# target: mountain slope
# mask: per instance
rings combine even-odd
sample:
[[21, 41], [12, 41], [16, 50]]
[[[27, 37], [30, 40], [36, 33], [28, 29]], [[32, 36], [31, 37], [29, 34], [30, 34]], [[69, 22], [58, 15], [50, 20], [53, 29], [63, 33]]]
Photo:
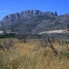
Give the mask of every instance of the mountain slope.
[[20, 13], [11, 14], [7, 16], [4, 17], [0, 22], [0, 29], [5, 30], [10, 30], [14, 32], [18, 31], [16, 32], [27, 33], [32, 32], [33, 33], [37, 33], [50, 30], [62, 29], [67, 27], [67, 24], [69, 24], [69, 14], [67, 14], [59, 16], [58, 17], [57, 12], [53, 13], [54, 12], [43, 12], [39, 10], [27, 10], [23, 11]]

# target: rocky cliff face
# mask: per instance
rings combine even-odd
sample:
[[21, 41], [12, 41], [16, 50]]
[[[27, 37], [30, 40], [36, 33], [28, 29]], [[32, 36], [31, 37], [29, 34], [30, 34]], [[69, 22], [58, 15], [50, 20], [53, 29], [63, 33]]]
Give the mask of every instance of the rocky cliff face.
[[2, 22], [8, 21], [11, 22], [19, 19], [26, 18], [31, 18], [33, 15], [33, 17], [41, 15], [51, 16], [49, 17], [57, 16], [57, 12], [56, 14], [52, 12], [42, 12], [38, 10], [26, 10], [24, 11], [23, 11], [20, 13], [11, 14], [4, 17], [1, 21]]
[[54, 12], [43, 12], [39, 10], [26, 10], [24, 11], [23, 11], [20, 13], [11, 14], [4, 17], [0, 22], [0, 29], [5, 30], [11, 29], [13, 31], [22, 31], [23, 33], [27, 32], [38, 33], [43, 31], [52, 30], [61, 29], [66, 28], [67, 24], [69, 24], [69, 14], [62, 15], [58, 16], [57, 13], [57, 12], [52, 13]]

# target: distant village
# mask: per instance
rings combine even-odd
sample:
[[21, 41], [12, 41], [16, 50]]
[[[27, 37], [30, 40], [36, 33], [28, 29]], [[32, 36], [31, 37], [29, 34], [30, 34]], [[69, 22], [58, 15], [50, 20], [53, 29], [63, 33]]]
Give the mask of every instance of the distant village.
[[[36, 34], [42, 34], [47, 33], [51, 34], [52, 33], [68, 33], [67, 29], [59, 29], [61, 30], [56, 30], [44, 31]], [[0, 35], [5, 34], [10, 34], [10, 33], [14, 34], [18, 34], [18, 32], [11, 32], [11, 30], [8, 30], [4, 31], [0, 30]]]
[[15, 34], [19, 34], [16, 32], [11, 32], [11, 30], [8, 30], [4, 31], [0, 30], [0, 35], [4, 34], [8, 34], [12, 33]]

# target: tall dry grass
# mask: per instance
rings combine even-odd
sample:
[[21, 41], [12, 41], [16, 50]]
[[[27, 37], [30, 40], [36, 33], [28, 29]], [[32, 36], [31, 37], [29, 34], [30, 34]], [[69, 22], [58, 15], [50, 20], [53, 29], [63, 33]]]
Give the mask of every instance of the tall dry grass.
[[[31, 42], [29, 43], [21, 43], [16, 39], [14, 39], [15, 44], [12, 50], [7, 51], [3, 52], [5, 51], [0, 51], [0, 69], [69, 69], [69, 60], [68, 56], [69, 54], [65, 54], [64, 51], [67, 51], [66, 50], [65, 46], [62, 51], [63, 51], [63, 52], [59, 54], [56, 56], [54, 56], [54, 54], [51, 49], [47, 47], [43, 48], [41, 48], [37, 50], [34, 51], [34, 47], [35, 49], [38, 45], [39, 41], [37, 40], [31, 40]], [[54, 43], [54, 45], [58, 52], [59, 47], [60, 48], [58, 43]]]

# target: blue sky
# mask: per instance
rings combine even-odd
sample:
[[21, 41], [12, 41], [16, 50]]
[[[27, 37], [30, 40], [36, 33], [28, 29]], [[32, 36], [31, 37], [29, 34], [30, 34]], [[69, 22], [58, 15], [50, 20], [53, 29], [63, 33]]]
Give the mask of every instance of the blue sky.
[[69, 0], [0, 0], [0, 20], [5, 16], [13, 13], [20, 12], [24, 10], [30, 10], [28, 9], [33, 10], [31, 9], [37, 10], [46, 11], [50, 11], [54, 12], [57, 11], [58, 15], [62, 14], [69, 13]]

